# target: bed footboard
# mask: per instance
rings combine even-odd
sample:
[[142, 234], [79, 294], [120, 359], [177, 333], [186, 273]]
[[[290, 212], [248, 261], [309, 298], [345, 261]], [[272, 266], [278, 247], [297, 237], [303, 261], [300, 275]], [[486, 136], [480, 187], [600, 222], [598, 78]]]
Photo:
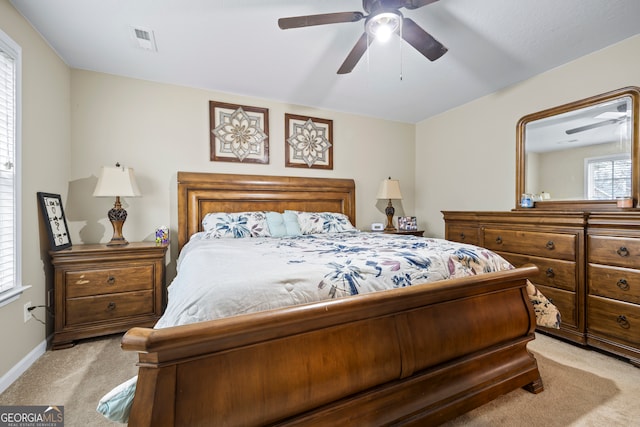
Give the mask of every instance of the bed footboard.
[[142, 328], [131, 329], [122, 340], [123, 349], [139, 352], [139, 378], [129, 422], [130, 426], [265, 425], [336, 425], [351, 421], [354, 425], [411, 424], [438, 424], [522, 386], [535, 393], [543, 389], [535, 358], [526, 349], [527, 342], [534, 339], [535, 317], [526, 292], [526, 278], [538, 271], [535, 266], [522, 268], [276, 310], [157, 330]]

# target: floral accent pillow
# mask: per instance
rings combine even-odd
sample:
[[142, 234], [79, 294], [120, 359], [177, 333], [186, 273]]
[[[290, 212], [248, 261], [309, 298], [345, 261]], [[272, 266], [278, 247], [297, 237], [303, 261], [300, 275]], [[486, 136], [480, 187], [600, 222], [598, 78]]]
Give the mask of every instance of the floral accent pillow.
[[297, 212], [298, 220], [302, 234], [313, 234], [339, 232], [356, 231], [355, 227], [350, 223], [349, 219], [345, 214], [328, 212]]
[[208, 238], [233, 238], [256, 237], [267, 237], [271, 236], [267, 222], [265, 211], [256, 211], [254, 212], [224, 213], [209, 213], [204, 217], [202, 222], [203, 228]]

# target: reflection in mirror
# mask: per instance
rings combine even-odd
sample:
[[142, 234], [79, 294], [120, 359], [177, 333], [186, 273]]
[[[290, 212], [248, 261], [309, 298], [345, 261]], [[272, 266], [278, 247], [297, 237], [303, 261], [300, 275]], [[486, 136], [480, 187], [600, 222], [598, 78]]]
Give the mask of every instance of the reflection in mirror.
[[517, 205], [523, 193], [532, 195], [538, 208], [554, 202], [562, 202], [567, 207], [568, 202], [578, 202], [582, 204], [609, 202], [624, 198], [637, 198], [637, 173], [633, 167], [636, 154], [638, 88], [626, 88], [617, 91], [529, 115], [522, 118], [518, 124]]
[[534, 194], [543, 194], [562, 200], [593, 200], [612, 199], [631, 196], [631, 133], [632, 127], [631, 114], [632, 106], [629, 96], [527, 123], [525, 128], [526, 138], [525, 158], [526, 168], [529, 173], [526, 180], [525, 193]]

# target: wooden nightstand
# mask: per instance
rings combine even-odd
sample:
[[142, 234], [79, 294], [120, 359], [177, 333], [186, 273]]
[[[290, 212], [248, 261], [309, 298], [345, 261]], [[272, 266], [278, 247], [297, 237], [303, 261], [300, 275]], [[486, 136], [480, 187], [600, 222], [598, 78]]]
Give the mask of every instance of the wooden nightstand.
[[75, 340], [125, 331], [135, 326], [153, 326], [162, 314], [165, 279], [165, 255], [168, 245], [159, 245], [154, 242], [138, 242], [119, 247], [102, 245], [75, 245], [68, 249], [50, 252], [52, 262], [55, 272], [54, 284], [55, 300], [55, 325], [53, 341], [53, 350], [73, 346]]
[[396, 230], [394, 231], [383, 231], [383, 232], [388, 234], [407, 235], [411, 235], [415, 236], [422, 237], [424, 233], [424, 230], [413, 230], [409, 231], [405, 230]]

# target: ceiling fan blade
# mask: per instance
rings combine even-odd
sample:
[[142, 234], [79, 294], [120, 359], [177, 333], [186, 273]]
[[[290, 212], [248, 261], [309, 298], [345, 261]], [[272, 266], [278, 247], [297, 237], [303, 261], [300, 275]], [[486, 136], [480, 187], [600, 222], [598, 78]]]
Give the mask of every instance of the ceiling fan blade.
[[296, 17], [280, 18], [278, 21], [278, 26], [282, 29], [287, 29], [329, 24], [348, 22], [356, 22], [364, 18], [364, 14], [360, 12], [339, 12], [337, 13], [322, 14], [314, 15], [300, 16]]
[[405, 2], [404, 7], [408, 9], [416, 9], [438, 1], [439, 0], [405, 0]]
[[337, 74], [346, 74], [351, 72], [356, 65], [367, 49], [371, 42], [365, 32], [356, 43], [351, 51], [337, 72]]
[[425, 31], [417, 24], [409, 18], [403, 18], [402, 38], [406, 41], [423, 55], [433, 62], [446, 53], [448, 49], [444, 46], [432, 36]]
[[619, 122], [619, 119], [609, 119], [611, 120], [607, 120], [586, 125], [567, 130], [564, 132], [569, 135], [589, 130]]

